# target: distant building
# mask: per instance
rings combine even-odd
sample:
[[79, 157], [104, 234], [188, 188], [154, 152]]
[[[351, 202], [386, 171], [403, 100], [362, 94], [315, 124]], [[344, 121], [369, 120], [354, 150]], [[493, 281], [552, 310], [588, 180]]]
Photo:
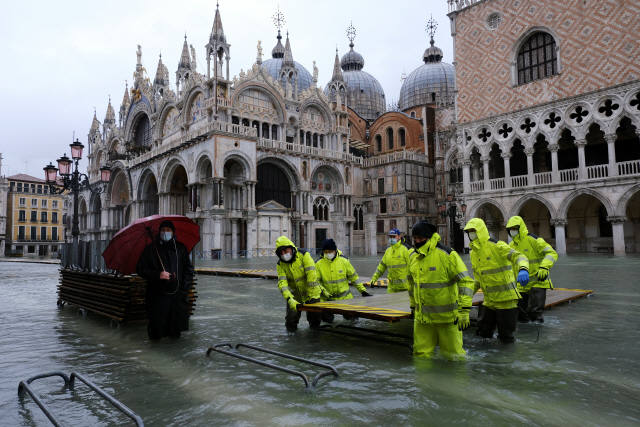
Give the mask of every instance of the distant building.
[[6, 238], [7, 216], [8, 192], [8, 180], [2, 176], [2, 156], [0, 153], [0, 256], [4, 256], [5, 252]]
[[49, 193], [49, 186], [44, 180], [24, 174], [18, 174], [7, 177], [8, 185], [6, 252], [13, 251], [22, 253], [26, 256], [38, 256], [55, 255], [64, 241], [65, 223], [65, 211], [67, 207], [66, 197], [62, 195], [54, 195]]
[[[451, 126], [437, 128], [437, 169], [446, 171], [445, 184], [448, 192], [467, 205], [466, 219], [479, 216], [485, 220], [493, 237], [507, 240], [505, 224], [511, 215], [522, 215], [530, 231], [555, 244], [558, 252], [640, 252], [640, 82], [639, 3], [631, 0], [610, 1], [490, 0], [448, 0], [454, 47], [457, 95], [454, 121]], [[452, 224], [457, 231], [465, 224], [463, 219]]]

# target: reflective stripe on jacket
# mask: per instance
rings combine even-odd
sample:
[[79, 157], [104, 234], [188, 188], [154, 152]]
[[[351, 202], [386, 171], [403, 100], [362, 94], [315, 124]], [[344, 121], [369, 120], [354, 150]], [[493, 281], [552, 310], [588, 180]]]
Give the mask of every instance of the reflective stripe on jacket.
[[404, 238], [392, 246], [387, 249], [372, 278], [371, 283], [377, 281], [384, 273], [388, 269], [388, 277], [389, 283], [387, 289], [387, 293], [399, 292], [407, 290], [413, 285], [408, 281], [412, 280], [409, 274], [409, 265], [410, 251], [404, 244]]
[[[467, 223], [465, 230], [472, 228], [476, 230], [477, 238], [470, 243], [471, 252], [470, 256], [472, 264], [475, 282], [474, 287], [474, 293], [482, 288], [485, 300], [488, 304], [520, 299], [521, 297], [517, 289], [516, 279], [518, 270], [530, 268], [527, 258], [504, 242], [489, 238], [489, 233], [483, 220], [475, 217]], [[514, 273], [514, 265], [517, 269]]]
[[341, 252], [337, 251], [336, 257], [330, 261], [323, 256], [317, 261], [316, 265], [318, 281], [321, 287], [325, 289], [331, 296], [328, 300], [323, 294], [322, 301], [349, 299], [354, 297], [349, 290], [350, 284], [358, 289], [361, 293], [365, 291], [365, 287], [359, 282], [359, 277], [351, 263], [346, 257], [342, 256]]
[[513, 227], [519, 225], [519, 234], [515, 236], [509, 246], [520, 252], [528, 258], [530, 279], [528, 285], [523, 289], [520, 285], [518, 289], [523, 292], [528, 292], [532, 287], [548, 289], [554, 289], [549, 275], [545, 281], [539, 281], [537, 277], [537, 272], [540, 267], [550, 270], [558, 258], [557, 252], [542, 238], [529, 233], [523, 219], [519, 216], [514, 216], [507, 222], [507, 228]]
[[284, 236], [277, 238], [276, 249], [285, 246], [292, 246], [295, 250], [294, 259], [288, 263], [281, 260], [277, 263], [278, 282], [278, 286], [283, 297], [287, 301], [291, 296], [298, 302], [303, 303], [311, 299], [316, 299], [320, 297], [320, 288], [317, 279], [315, 263], [309, 253], [301, 253], [289, 239]]
[[457, 311], [470, 311], [472, 305], [473, 287], [473, 281], [459, 255], [452, 249], [439, 243], [441, 237], [435, 232], [430, 239], [411, 256], [410, 263], [410, 273], [413, 278], [413, 286], [409, 290], [410, 304], [414, 311], [414, 321], [421, 323], [450, 323], [455, 320]]

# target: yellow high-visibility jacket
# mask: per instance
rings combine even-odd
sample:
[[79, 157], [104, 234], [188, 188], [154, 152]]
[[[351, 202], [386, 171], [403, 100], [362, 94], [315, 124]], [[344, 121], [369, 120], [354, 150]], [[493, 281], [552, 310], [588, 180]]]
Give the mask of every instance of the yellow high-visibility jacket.
[[321, 288], [321, 300], [325, 301], [349, 299], [353, 297], [349, 289], [350, 284], [358, 289], [359, 292], [365, 292], [365, 287], [360, 283], [358, 274], [348, 259], [342, 255], [338, 249], [336, 257], [332, 260], [328, 260], [324, 255], [316, 262], [316, 268], [318, 280]]
[[276, 250], [281, 247], [286, 246], [292, 246], [294, 249], [294, 254], [291, 262], [286, 262], [279, 260], [277, 265], [278, 281], [278, 286], [285, 300], [287, 300], [292, 297], [300, 303], [304, 303], [312, 299], [316, 299], [320, 298], [320, 288], [317, 279], [315, 264], [310, 254], [306, 252], [302, 253], [297, 249], [291, 240], [284, 236], [280, 236], [276, 242]]
[[388, 293], [400, 292], [408, 290], [413, 285], [408, 281], [412, 280], [409, 274], [409, 259], [411, 255], [411, 251], [404, 244], [403, 238], [394, 245], [388, 248], [378, 266], [376, 271], [371, 279], [372, 284], [380, 278], [388, 268], [388, 277], [389, 283], [387, 289]]
[[414, 321], [427, 324], [438, 323], [451, 323], [455, 321], [457, 311], [471, 311], [474, 281], [470, 276], [465, 265], [458, 254], [452, 249], [440, 243], [441, 238], [438, 233], [434, 233], [432, 237], [421, 247], [416, 250], [410, 261], [410, 273], [413, 279], [413, 286], [409, 290], [410, 304], [414, 312]]
[[529, 266], [530, 281], [524, 288], [519, 285], [518, 290], [527, 294], [531, 288], [554, 289], [549, 275], [545, 281], [540, 281], [537, 276], [539, 268], [551, 269], [558, 258], [558, 254], [543, 238], [529, 233], [523, 219], [519, 216], [514, 216], [507, 222], [507, 228], [513, 227], [519, 225], [519, 234], [513, 238], [510, 247], [520, 252], [528, 258]]
[[475, 281], [474, 286], [474, 293], [482, 288], [484, 295], [484, 305], [491, 308], [510, 308], [516, 306], [518, 301], [521, 297], [517, 289], [516, 278], [518, 274], [513, 272], [514, 264], [518, 270], [523, 269], [528, 270], [529, 264], [526, 256], [512, 248], [504, 242], [490, 238], [487, 228], [483, 220], [478, 218], [473, 218], [467, 224], [464, 230], [475, 229], [478, 237], [470, 243], [471, 253], [471, 259]]

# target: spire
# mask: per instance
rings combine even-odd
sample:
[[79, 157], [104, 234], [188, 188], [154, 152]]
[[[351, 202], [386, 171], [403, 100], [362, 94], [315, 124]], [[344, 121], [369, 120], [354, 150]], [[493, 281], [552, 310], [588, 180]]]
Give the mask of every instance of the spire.
[[115, 124], [115, 112], [111, 104], [111, 100], [109, 95], [109, 101], [106, 114], [105, 116], [104, 123], [106, 125], [111, 125]]
[[126, 106], [130, 104], [130, 100], [128, 87], [128, 83], [126, 81], [126, 85], [122, 103], [123, 106]]
[[216, 11], [214, 19], [214, 23], [210, 37], [210, 42], [217, 40], [221, 42], [226, 43], [226, 39], [224, 33], [220, 15], [218, 2], [216, 5]]
[[94, 116], [92, 122], [91, 128], [90, 129], [90, 133], [94, 132], [99, 130], [99, 126], [100, 124], [98, 120], [97, 121], [97, 116], [95, 106], [94, 108]]
[[338, 53], [338, 49], [336, 46], [336, 53], [333, 72], [332, 81], [344, 81], [344, 80], [340, 64], [340, 61]]
[[178, 67], [178, 69], [187, 68], [191, 69], [191, 58], [189, 52], [189, 47], [187, 43], [187, 39], [186, 32], [185, 33], [183, 47], [180, 60]]
[[154, 81], [155, 86], [156, 85], [164, 85], [164, 66], [162, 62], [162, 58], [160, 53], [160, 55], [158, 65]]
[[284, 54], [283, 65], [284, 66], [294, 67], [294, 63], [290, 44], [288, 31], [287, 33], [287, 37], [286, 41]]
[[356, 36], [356, 30], [351, 23], [347, 30], [347, 36], [350, 41], [349, 48], [350, 46], [350, 51], [346, 53], [343, 57], [341, 61], [341, 66], [343, 71], [348, 71], [361, 70], [364, 66], [364, 58], [358, 53], [354, 51], [354, 44], [353, 42]]

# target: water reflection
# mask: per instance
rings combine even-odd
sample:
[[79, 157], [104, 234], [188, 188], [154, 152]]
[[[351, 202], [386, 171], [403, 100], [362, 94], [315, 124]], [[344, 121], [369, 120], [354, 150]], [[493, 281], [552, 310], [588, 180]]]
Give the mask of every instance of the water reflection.
[[[440, 359], [414, 360], [406, 348], [310, 331], [305, 321], [294, 335], [284, 329], [285, 304], [273, 280], [199, 276], [197, 308], [189, 332], [179, 339], [163, 339], [158, 343], [148, 341], [144, 324], [127, 325], [122, 329], [110, 329], [108, 321], [95, 315], [79, 316], [75, 306], [56, 309], [57, 270], [55, 266], [0, 263], [3, 293], [0, 320], [4, 331], [0, 338], [0, 415], [3, 425], [48, 425], [47, 419], [28, 396], [22, 404], [16, 394], [19, 381], [37, 373], [55, 370], [82, 372], [140, 414], [148, 425], [300, 425], [321, 423], [327, 425], [415, 425], [430, 424], [636, 425], [640, 419], [638, 360], [640, 345], [635, 287], [640, 269], [637, 256], [578, 255], [563, 257], [553, 271], [554, 285], [595, 290], [594, 296], [547, 311], [537, 344], [534, 325], [520, 325], [514, 346], [475, 337], [472, 330], [464, 332], [467, 361], [459, 364]], [[217, 353], [205, 357], [206, 349], [215, 342], [246, 342], [335, 365], [342, 377], [321, 379], [316, 390], [305, 391], [300, 379]], [[128, 425], [128, 420], [81, 384], [73, 392], [63, 389], [58, 378], [34, 381], [34, 387], [66, 425]], [[413, 326], [408, 320], [392, 325], [366, 320], [344, 323], [409, 335]], [[273, 269], [274, 259], [210, 261], [216, 266], [241, 266], [248, 269]], [[353, 264], [361, 276], [371, 276], [379, 260], [375, 257], [352, 257]], [[270, 356], [256, 356], [309, 373], [316, 369]]]

